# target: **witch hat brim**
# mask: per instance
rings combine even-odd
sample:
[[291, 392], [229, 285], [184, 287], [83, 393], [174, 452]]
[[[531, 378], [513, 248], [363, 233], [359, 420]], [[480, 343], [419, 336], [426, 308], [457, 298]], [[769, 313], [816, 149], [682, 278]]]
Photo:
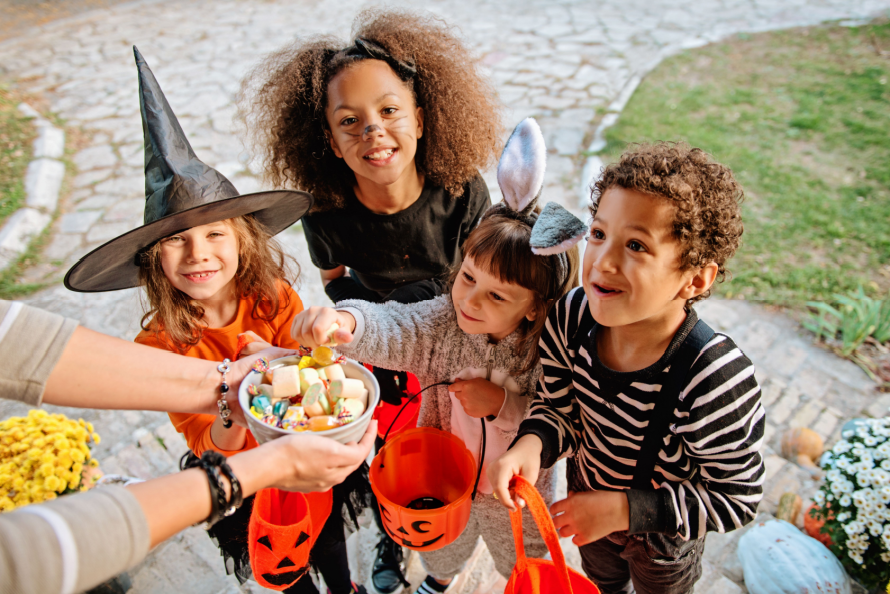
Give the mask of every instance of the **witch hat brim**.
[[143, 128], [145, 157], [146, 197], [144, 225], [107, 242], [82, 258], [66, 274], [63, 285], [70, 290], [80, 292], [102, 292], [130, 288], [138, 285], [138, 254], [162, 238], [191, 228], [250, 214], [274, 236], [297, 221], [311, 208], [312, 195], [301, 191], [279, 190], [243, 195], [220, 172], [204, 163], [196, 156], [161, 88], [139, 51], [133, 47], [139, 78], [139, 97]]
[[161, 239], [191, 228], [245, 215], [250, 213], [274, 236], [299, 220], [311, 208], [312, 196], [305, 192], [282, 190], [243, 195], [198, 206], [160, 219], [132, 230], [100, 246], [79, 260], [67, 273], [63, 284], [69, 290], [86, 293], [112, 291], [135, 287], [139, 285], [137, 259], [139, 252]]

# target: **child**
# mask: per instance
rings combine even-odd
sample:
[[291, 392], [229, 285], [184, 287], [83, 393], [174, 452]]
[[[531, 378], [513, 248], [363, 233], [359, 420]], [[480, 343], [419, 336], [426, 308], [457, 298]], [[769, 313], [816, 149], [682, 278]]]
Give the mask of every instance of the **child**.
[[[146, 154], [146, 224], [100, 247], [80, 261], [66, 276], [67, 287], [82, 291], [109, 290], [139, 285], [144, 286], [151, 309], [144, 317], [136, 342], [194, 357], [217, 361], [237, 356], [239, 334], [250, 333], [260, 344], [295, 349], [300, 345], [289, 336], [289, 320], [302, 310], [302, 303], [288, 281], [287, 259], [271, 236], [297, 221], [311, 206], [311, 196], [302, 192], [279, 191], [240, 196], [223, 176], [197, 159], [149, 68], [137, 51]], [[169, 413], [172, 423], [185, 437], [194, 457], [212, 449], [229, 456], [258, 446], [250, 432], [226, 419], [225, 408], [238, 406], [236, 394], [221, 393], [220, 415]], [[339, 510], [335, 506], [311, 550], [311, 559], [334, 594], [362, 591], [351, 583]], [[228, 574], [234, 572], [242, 584], [250, 575], [247, 536], [253, 498], [248, 498], [236, 512], [213, 525], [208, 532], [221, 549]], [[307, 569], [295, 567], [288, 593], [317, 592]]]
[[[507, 203], [492, 206], [464, 244], [462, 266], [452, 277], [451, 293], [423, 303], [374, 305], [363, 301], [347, 301], [340, 304], [344, 309], [311, 308], [295, 318], [292, 331], [295, 338], [307, 346], [326, 341], [325, 331], [336, 321], [342, 327], [334, 333], [341, 351], [351, 357], [397, 369], [413, 369], [424, 386], [446, 381], [454, 384], [435, 388], [422, 402], [418, 425], [447, 430], [460, 437], [482, 467], [506, 450], [528, 408], [540, 370], [535, 344], [543, 329], [548, 308], [578, 282], [574, 245], [586, 230], [582, 222], [550, 203], [539, 216], [533, 207], [542, 183], [545, 148], [539, 128], [533, 120], [525, 120], [513, 133], [499, 165], [498, 178]], [[466, 530], [451, 544], [437, 551], [419, 553], [430, 575], [417, 592], [443, 592], [470, 557], [480, 534], [486, 542], [500, 574], [508, 576], [515, 562], [509, 517], [492, 498], [492, 490], [483, 473]], [[536, 529], [530, 530], [524, 539], [529, 556], [543, 556], [547, 550]], [[550, 470], [535, 478], [545, 500], [551, 501], [554, 487]], [[486, 450], [479, 455], [483, 442]]]
[[[501, 145], [500, 107], [493, 89], [476, 71], [476, 62], [462, 43], [439, 19], [407, 12], [367, 10], [357, 15], [350, 44], [326, 37], [299, 41], [269, 57], [245, 82], [240, 107], [264, 160], [268, 179], [274, 187], [294, 187], [310, 191], [315, 199], [312, 212], [301, 219], [312, 261], [320, 270], [326, 293], [335, 303], [345, 299], [412, 303], [441, 295], [448, 273], [459, 264], [461, 246], [490, 204], [489, 192], [478, 171], [494, 162]], [[378, 517], [381, 538], [371, 580], [379, 594], [392, 594], [407, 584], [401, 572], [402, 551], [386, 536]], [[404, 399], [421, 388], [414, 377], [375, 367], [383, 401], [379, 427], [389, 427]], [[413, 425], [421, 401], [418, 397], [399, 418], [394, 432]]]
[[543, 374], [532, 409], [510, 450], [489, 467], [489, 477], [504, 505], [514, 508], [506, 485], [515, 473], [532, 480], [562, 457], [568, 456], [569, 497], [551, 507], [557, 529], [580, 546], [583, 568], [605, 594], [635, 591], [640, 594], [691, 592], [701, 573], [701, 559], [706, 531], [728, 532], [751, 521], [762, 495], [764, 414], [753, 365], [727, 335], [712, 333], [690, 305], [708, 296], [713, 282], [726, 274], [725, 263], [737, 249], [742, 231], [739, 204], [744, 194], [729, 169], [711, 160], [704, 152], [681, 143], [639, 145], [606, 168], [593, 190], [592, 221], [582, 269], [583, 290], [574, 290], [553, 308], [539, 345]]

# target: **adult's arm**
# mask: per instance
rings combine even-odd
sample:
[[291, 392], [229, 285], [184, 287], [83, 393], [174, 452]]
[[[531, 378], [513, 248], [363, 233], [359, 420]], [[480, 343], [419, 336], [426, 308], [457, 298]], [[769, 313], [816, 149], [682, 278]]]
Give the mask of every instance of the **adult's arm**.
[[[205, 473], [199, 469], [191, 469], [128, 487], [103, 487], [41, 504], [35, 504], [0, 516], [0, 594], [35, 594], [49, 592], [81, 592], [107, 580], [141, 561], [152, 547], [181, 530], [208, 517], [211, 510], [210, 491]], [[323, 490], [341, 482], [368, 456], [376, 434], [376, 424], [374, 420], [359, 444], [343, 445], [324, 437], [311, 435], [287, 436], [229, 458], [229, 464], [247, 496], [265, 487], [276, 487], [305, 492]]]
[[[215, 362], [190, 358], [112, 337], [78, 326], [75, 321], [18, 302], [0, 301], [0, 360], [4, 361], [0, 374], [0, 398], [22, 401], [37, 407], [43, 402], [63, 406], [102, 409], [125, 409], [216, 414], [221, 376]], [[233, 396], [255, 360], [263, 355], [273, 359], [288, 351], [281, 349], [270, 349], [233, 363], [227, 378]], [[230, 397], [230, 408], [239, 416], [240, 408]]]

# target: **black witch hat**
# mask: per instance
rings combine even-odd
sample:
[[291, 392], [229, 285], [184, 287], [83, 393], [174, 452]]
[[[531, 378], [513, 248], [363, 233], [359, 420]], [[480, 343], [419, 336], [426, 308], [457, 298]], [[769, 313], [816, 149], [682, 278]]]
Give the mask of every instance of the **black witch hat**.
[[70, 290], [80, 292], [103, 292], [138, 286], [139, 259], [145, 250], [159, 240], [190, 228], [248, 214], [252, 214], [274, 236], [300, 219], [311, 207], [312, 195], [301, 191], [280, 190], [241, 195], [226, 177], [197, 158], [154, 76], [138, 50], [133, 46], [139, 76], [140, 102], [145, 148], [146, 200], [143, 225], [104, 244], [83, 257], [66, 274], [64, 285]]

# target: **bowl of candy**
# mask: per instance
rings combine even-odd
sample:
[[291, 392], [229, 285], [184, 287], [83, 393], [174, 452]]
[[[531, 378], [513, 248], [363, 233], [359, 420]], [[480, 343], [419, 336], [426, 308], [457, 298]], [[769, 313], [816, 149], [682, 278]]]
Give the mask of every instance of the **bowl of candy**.
[[307, 433], [319, 434], [345, 444], [362, 439], [379, 400], [379, 386], [373, 374], [360, 364], [337, 354], [327, 347], [318, 347], [309, 353], [276, 359], [267, 364], [261, 358], [239, 387], [239, 403], [243, 410], [250, 430], [260, 444], [285, 435]]

